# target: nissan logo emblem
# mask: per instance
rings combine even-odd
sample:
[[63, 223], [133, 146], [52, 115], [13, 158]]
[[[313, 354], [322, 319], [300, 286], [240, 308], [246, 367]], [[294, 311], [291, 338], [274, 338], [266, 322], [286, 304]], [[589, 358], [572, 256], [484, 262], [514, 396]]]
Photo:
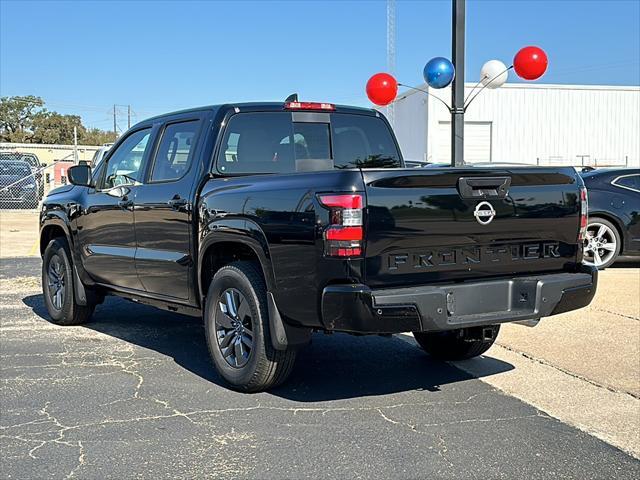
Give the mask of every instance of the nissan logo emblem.
[[474, 216], [478, 222], [483, 225], [489, 224], [493, 219], [495, 217], [496, 213], [492, 205], [488, 201], [483, 201], [478, 204], [475, 208], [474, 212]]

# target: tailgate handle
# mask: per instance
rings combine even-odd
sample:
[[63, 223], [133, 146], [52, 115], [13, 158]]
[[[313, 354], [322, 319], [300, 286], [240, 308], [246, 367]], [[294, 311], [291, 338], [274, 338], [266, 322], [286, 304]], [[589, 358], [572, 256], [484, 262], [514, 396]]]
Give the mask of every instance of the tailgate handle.
[[511, 183], [511, 177], [461, 177], [458, 181], [458, 190], [462, 198], [503, 198], [508, 194]]

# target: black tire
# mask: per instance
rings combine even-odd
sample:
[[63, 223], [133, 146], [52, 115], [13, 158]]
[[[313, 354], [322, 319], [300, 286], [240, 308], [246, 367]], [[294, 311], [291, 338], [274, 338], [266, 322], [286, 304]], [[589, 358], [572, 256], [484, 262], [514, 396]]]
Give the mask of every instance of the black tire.
[[500, 325], [492, 325], [493, 335], [492, 340], [483, 340], [469, 341], [464, 339], [462, 330], [455, 330], [440, 332], [413, 332], [414, 337], [423, 350], [435, 358], [442, 360], [462, 360], [476, 357], [486, 352], [494, 343], [500, 329]]
[[[290, 374], [295, 362], [296, 351], [291, 349], [281, 351], [274, 349], [271, 342], [267, 302], [267, 292], [264, 279], [260, 270], [253, 262], [239, 261], [223, 267], [215, 273], [208, 290], [204, 315], [206, 339], [214, 366], [226, 382], [234, 389], [246, 392], [255, 392], [267, 390], [284, 382]], [[235, 315], [225, 315], [223, 308], [229, 311], [227, 294], [233, 296], [237, 293], [238, 302]], [[230, 320], [236, 325], [225, 329], [222, 323]], [[250, 332], [251, 347], [242, 340], [247, 337], [246, 332]], [[238, 348], [246, 350], [235, 351], [236, 343], [241, 344]]]
[[[585, 243], [585, 248], [583, 262], [595, 266], [601, 270], [609, 267], [616, 261], [621, 251], [622, 243], [621, 235], [616, 226], [606, 219], [599, 217], [590, 217], [588, 220], [587, 231], [592, 233], [597, 230], [596, 225], [604, 225], [607, 229], [604, 236], [609, 242], [613, 240], [615, 242], [615, 246], [611, 252], [603, 249], [599, 251], [604, 255], [606, 255], [606, 261], [597, 261], [592, 251], [589, 251], [589, 239]], [[613, 247], [610, 243], [609, 247]]]
[[[73, 272], [70, 251], [66, 239], [61, 237], [51, 240], [44, 252], [42, 268], [42, 280], [43, 294], [46, 307], [53, 323], [60, 325], [79, 325], [85, 323], [91, 318], [96, 304], [92, 296], [88, 295], [86, 307], [77, 304], [73, 287]], [[50, 274], [50, 270], [58, 270], [59, 267], [59, 281], [57, 285], [62, 286], [61, 290], [56, 289], [56, 285], [52, 286], [53, 279]], [[53, 292], [61, 292], [58, 296]]]

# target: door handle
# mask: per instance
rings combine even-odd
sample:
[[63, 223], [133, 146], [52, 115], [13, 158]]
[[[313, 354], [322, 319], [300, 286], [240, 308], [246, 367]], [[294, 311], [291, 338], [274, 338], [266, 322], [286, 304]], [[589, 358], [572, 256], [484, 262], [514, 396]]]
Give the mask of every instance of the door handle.
[[170, 207], [174, 209], [179, 209], [186, 206], [188, 203], [187, 199], [183, 198], [182, 198], [178, 195], [176, 195], [176, 196], [167, 202]]
[[462, 198], [496, 198], [501, 199], [506, 197], [509, 191], [511, 184], [511, 177], [461, 177], [458, 181], [458, 189]]

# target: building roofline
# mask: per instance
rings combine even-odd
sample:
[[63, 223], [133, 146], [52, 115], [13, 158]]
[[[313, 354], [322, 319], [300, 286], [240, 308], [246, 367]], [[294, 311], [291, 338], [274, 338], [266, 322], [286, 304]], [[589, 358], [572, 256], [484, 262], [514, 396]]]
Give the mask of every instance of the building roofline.
[[[500, 87], [500, 89], [535, 89], [574, 90], [607, 91], [621, 91], [640, 92], [640, 85], [594, 85], [572, 84], [556, 84], [534, 83], [519, 83], [507, 83]], [[414, 90], [408, 90], [397, 95], [399, 100], [421, 92]], [[476, 86], [477, 82], [465, 82], [465, 88], [472, 88]], [[416, 87], [424, 90], [430, 90], [426, 83], [423, 83]], [[441, 91], [449, 92], [451, 87], [447, 87]]]

